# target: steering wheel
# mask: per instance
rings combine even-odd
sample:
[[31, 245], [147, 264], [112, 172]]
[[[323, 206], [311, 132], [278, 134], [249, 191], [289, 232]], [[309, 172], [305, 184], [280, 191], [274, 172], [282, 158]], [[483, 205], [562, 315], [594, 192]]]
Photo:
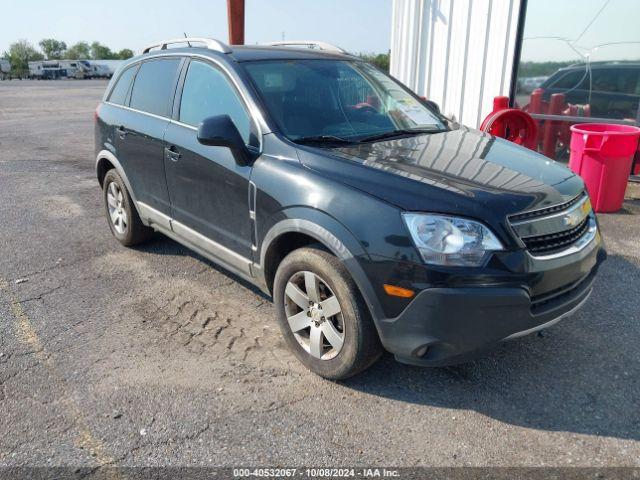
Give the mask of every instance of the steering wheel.
[[370, 104], [365, 102], [362, 102], [352, 106], [353, 109], [361, 113], [374, 114], [378, 114], [378, 110]]

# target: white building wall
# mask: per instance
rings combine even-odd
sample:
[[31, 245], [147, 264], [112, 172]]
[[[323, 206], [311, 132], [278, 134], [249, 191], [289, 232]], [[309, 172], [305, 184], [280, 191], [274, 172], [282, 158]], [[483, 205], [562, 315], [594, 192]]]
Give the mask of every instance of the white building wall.
[[508, 95], [511, 79], [520, 0], [393, 0], [391, 44], [391, 74], [418, 93], [439, 104], [444, 115], [452, 115], [462, 123], [477, 128], [486, 115], [491, 112], [493, 99], [496, 95]]

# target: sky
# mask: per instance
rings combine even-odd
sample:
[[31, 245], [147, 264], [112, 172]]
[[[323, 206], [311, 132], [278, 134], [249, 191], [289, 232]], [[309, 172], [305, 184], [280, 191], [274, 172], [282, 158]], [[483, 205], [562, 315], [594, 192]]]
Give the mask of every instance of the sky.
[[[640, 60], [640, 29], [638, 29], [638, 20], [640, 16], [640, 0], [529, 0], [525, 28], [522, 56], [523, 61], [579, 60], [580, 56], [561, 40], [538, 37], [563, 37], [573, 40], [580, 39], [574, 43], [581, 48], [583, 54], [590, 50], [592, 61], [619, 60]], [[594, 49], [598, 45], [620, 42], [623, 44], [605, 46]]]
[[[226, 0], [111, 0], [106, 1], [84, 0], [9, 0], [2, 10], [0, 33], [0, 53], [6, 50], [11, 43], [19, 39], [26, 39], [35, 46], [42, 38], [53, 38], [67, 42], [68, 46], [79, 41], [99, 41], [114, 50], [130, 48], [138, 54], [146, 45], [160, 40], [183, 36], [185, 32], [190, 36], [205, 36], [227, 41], [228, 37]], [[391, 22], [391, 0], [246, 0], [245, 43], [250, 44], [286, 39], [293, 40], [308, 39], [328, 41], [353, 52], [380, 53], [389, 51]]]
[[[106, 1], [84, 0], [9, 0], [2, 13], [0, 31], [0, 54], [7, 49], [10, 43], [23, 38], [35, 45], [43, 38], [54, 38], [65, 41], [69, 45], [81, 40], [91, 42], [96, 40], [115, 50], [130, 48], [138, 53], [148, 44], [164, 39], [183, 36], [185, 32], [191, 36], [204, 36], [228, 40], [226, 0], [110, 0]], [[284, 39], [292, 40], [311, 39], [328, 41], [353, 52], [379, 53], [388, 51], [390, 45], [392, 0], [246, 0], [246, 43], [252, 44]], [[544, 61], [579, 60], [580, 56], [561, 40], [538, 37], [561, 37], [580, 40], [575, 43], [586, 51], [604, 43], [635, 42], [591, 49], [591, 60], [640, 59], [640, 31], [637, 27], [639, 0], [529, 0], [522, 55], [522, 60]], [[493, 0], [494, 7], [507, 0]], [[592, 25], [584, 31], [593, 19]]]

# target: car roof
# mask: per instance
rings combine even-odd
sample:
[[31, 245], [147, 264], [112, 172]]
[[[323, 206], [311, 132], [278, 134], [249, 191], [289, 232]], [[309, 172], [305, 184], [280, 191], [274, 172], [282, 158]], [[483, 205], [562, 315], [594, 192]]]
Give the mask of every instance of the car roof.
[[231, 55], [237, 61], [241, 62], [245, 61], [268, 60], [311, 59], [335, 59], [342, 60], [355, 58], [351, 55], [338, 52], [321, 50], [304, 47], [297, 48], [293, 47], [261, 46], [244, 46], [230, 46], [231, 50]]
[[223, 53], [210, 49], [196, 46], [176, 48], [158, 49], [152, 50], [145, 54], [132, 58], [130, 63], [149, 57], [165, 53], [191, 55], [195, 54], [217, 58], [226, 58], [233, 61], [240, 62], [246, 62], [264, 60], [302, 60], [313, 59], [346, 60], [358, 60], [358, 57], [347, 54], [334, 51], [321, 50], [304, 47], [261, 46], [257, 45], [251, 46], [241, 45], [229, 45], [229, 53]]
[[[596, 69], [627, 68], [636, 69], [640, 68], [640, 62], [590, 62], [590, 69], [594, 70]], [[566, 67], [560, 68], [557, 72], [565, 72], [573, 70], [584, 70], [588, 64], [575, 64]]]

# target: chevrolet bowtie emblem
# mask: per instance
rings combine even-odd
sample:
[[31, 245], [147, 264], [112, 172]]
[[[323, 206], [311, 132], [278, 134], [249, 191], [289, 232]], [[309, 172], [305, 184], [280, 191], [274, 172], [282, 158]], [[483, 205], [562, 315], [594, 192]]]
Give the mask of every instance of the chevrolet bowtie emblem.
[[582, 220], [582, 216], [580, 211], [575, 211], [568, 214], [563, 217], [563, 222], [565, 226], [570, 227], [577, 226], [580, 222]]
[[586, 200], [580, 208], [572, 211], [564, 215], [562, 219], [564, 225], [568, 227], [574, 227], [580, 224], [589, 214], [591, 210], [591, 205], [589, 200]]

